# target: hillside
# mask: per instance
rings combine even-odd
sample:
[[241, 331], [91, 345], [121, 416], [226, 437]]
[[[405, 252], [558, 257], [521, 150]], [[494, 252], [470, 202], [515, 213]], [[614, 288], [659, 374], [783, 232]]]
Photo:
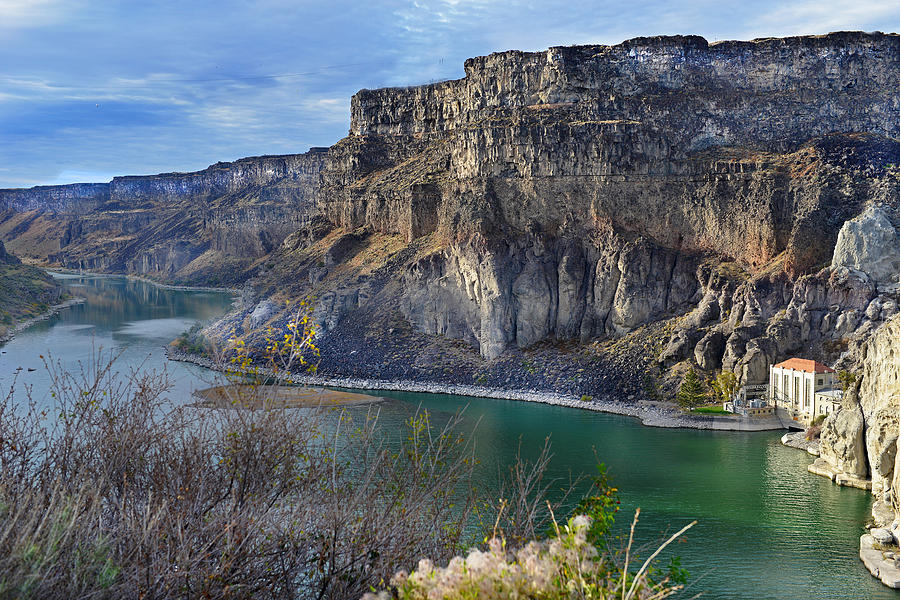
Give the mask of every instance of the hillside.
[[138, 274], [166, 283], [220, 285], [242, 284], [257, 261], [278, 247], [283, 239], [306, 221], [314, 210], [313, 194], [325, 154], [315, 148], [306, 154], [246, 158], [230, 163], [218, 163], [200, 172], [118, 177], [107, 184], [83, 184], [0, 190], [0, 238], [5, 239], [13, 252], [48, 265], [96, 271]]
[[24, 264], [16, 257], [6, 251], [4, 245], [0, 241], [0, 340], [4, 340], [15, 325], [23, 320], [36, 317], [47, 312], [51, 306], [60, 302], [62, 289], [42, 270], [36, 267]]

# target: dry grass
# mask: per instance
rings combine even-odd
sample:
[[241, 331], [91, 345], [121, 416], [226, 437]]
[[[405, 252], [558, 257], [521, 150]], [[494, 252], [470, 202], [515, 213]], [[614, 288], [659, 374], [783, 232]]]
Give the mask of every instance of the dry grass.
[[11, 393], [0, 404], [0, 598], [354, 598], [423, 555], [450, 557], [459, 547], [474, 499], [469, 482], [473, 462], [471, 447], [455, 431], [460, 417], [437, 429], [423, 412], [411, 418], [401, 439], [381, 432], [375, 409], [356, 419], [337, 410], [204, 410], [171, 404], [164, 399], [168, 386], [165, 374], [115, 374], [112, 361], [98, 359], [79, 374], [67, 373], [50, 363], [56, 405], [51, 412], [32, 402], [19, 404]]

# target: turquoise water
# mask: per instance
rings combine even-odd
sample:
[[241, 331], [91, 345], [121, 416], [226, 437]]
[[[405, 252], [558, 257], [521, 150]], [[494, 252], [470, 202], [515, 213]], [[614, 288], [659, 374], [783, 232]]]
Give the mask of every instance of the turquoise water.
[[[695, 519], [700, 521], [674, 549], [691, 575], [691, 586], [682, 597], [733, 598], [900, 598], [900, 594], [885, 588], [869, 575], [857, 558], [858, 539], [870, 508], [870, 496], [860, 490], [841, 488], [806, 472], [811, 456], [779, 445], [779, 433], [730, 433], [646, 428], [630, 418], [529, 403], [437, 395], [379, 392], [389, 399], [380, 406], [383, 422], [390, 427], [401, 423], [421, 405], [439, 420], [466, 406], [467, 428], [471, 429], [481, 461], [476, 475], [479, 485], [490, 488], [500, 470], [512, 461], [520, 444], [524, 455], [536, 455], [547, 436], [551, 437], [554, 454], [550, 475], [567, 480], [571, 474], [593, 474], [596, 454], [607, 466], [614, 482], [621, 490], [622, 509], [617, 525], [626, 528], [636, 507], [642, 508], [638, 541], [649, 543]], [[196, 366], [166, 362], [162, 346], [196, 322], [207, 320], [227, 310], [232, 298], [227, 294], [168, 290], [121, 278], [69, 277], [63, 281], [88, 301], [22, 333], [0, 350], [0, 386], [8, 386], [18, 365], [20, 381], [33, 385], [35, 397], [46, 391], [46, 378], [37, 355], [51, 352], [69, 369], [90, 358], [93, 346], [121, 350], [119, 370], [135, 367], [166, 368], [176, 384], [172, 394], [182, 398], [213, 380], [212, 375]]]

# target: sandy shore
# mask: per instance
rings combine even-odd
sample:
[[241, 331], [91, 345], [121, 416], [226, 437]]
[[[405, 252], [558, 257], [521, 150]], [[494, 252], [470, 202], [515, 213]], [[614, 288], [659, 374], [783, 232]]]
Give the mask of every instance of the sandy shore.
[[366, 405], [381, 402], [383, 398], [366, 394], [309, 387], [229, 384], [195, 391], [194, 396], [198, 398], [197, 406], [208, 408], [300, 408], [355, 406]]
[[[585, 401], [573, 396], [531, 389], [519, 390], [493, 388], [461, 384], [443, 384], [427, 382], [365, 378], [350, 378], [302, 375], [291, 377], [295, 383], [311, 386], [324, 386], [366, 391], [378, 390], [441, 394], [532, 402], [627, 416], [637, 418], [646, 426], [666, 428], [683, 428], [738, 431], [759, 431], [784, 429], [777, 419], [750, 418], [723, 416], [687, 415], [669, 403], [642, 400], [634, 403], [626, 403], [611, 399], [594, 399]], [[219, 370], [212, 360], [185, 353], [171, 346], [166, 349], [169, 359], [192, 363], [213, 370]]]

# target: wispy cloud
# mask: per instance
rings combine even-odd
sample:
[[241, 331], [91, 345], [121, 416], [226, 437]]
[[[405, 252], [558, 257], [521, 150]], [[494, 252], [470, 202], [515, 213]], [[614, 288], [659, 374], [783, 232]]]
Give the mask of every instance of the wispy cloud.
[[61, 22], [72, 9], [77, 9], [74, 2], [65, 3], [61, 0], [0, 0], [0, 30], [8, 30], [35, 27]]
[[773, 29], [777, 29], [783, 35], [819, 34], [840, 30], [873, 30], [881, 28], [893, 29], [897, 27], [900, 20], [900, 0], [856, 0], [852, 2], [827, 2], [806, 0], [804, 1], [780, 4], [759, 12], [759, 16], [752, 23], [752, 28], [748, 31], [748, 35], [770, 36]]

